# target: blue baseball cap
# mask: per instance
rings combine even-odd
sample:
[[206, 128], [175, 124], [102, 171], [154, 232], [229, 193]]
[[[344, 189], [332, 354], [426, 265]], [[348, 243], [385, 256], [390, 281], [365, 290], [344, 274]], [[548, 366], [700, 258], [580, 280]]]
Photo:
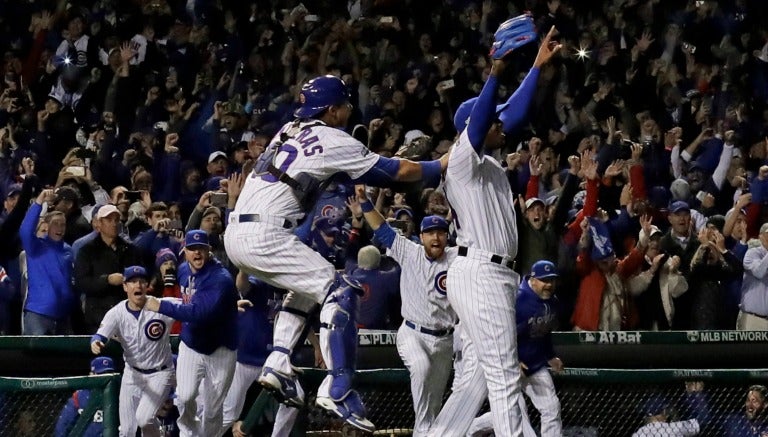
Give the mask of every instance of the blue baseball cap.
[[125, 269], [123, 273], [123, 278], [124, 282], [127, 282], [134, 278], [139, 277], [147, 279], [149, 277], [145, 268], [141, 266], [130, 266]]
[[439, 216], [435, 215], [431, 215], [424, 218], [421, 223], [420, 228], [422, 233], [437, 229], [448, 231], [449, 229], [449, 225], [447, 221], [443, 218]]
[[[454, 125], [457, 132], [461, 133], [466, 128], [471, 113], [475, 103], [477, 100], [476, 96], [465, 101], [458, 107], [454, 116]], [[496, 106], [496, 114], [501, 113], [508, 105], [508, 103], [504, 103]]]
[[530, 277], [541, 280], [556, 278], [559, 276], [557, 272], [556, 266], [550, 261], [545, 260], [541, 260], [534, 263], [531, 269]]
[[202, 230], [192, 230], [187, 232], [185, 238], [185, 247], [203, 246], [210, 247], [208, 234]]
[[690, 212], [690, 207], [687, 202], [683, 201], [675, 201], [670, 205], [669, 210], [670, 213], [674, 214], [685, 211], [686, 212]]
[[101, 374], [115, 371], [114, 363], [112, 358], [104, 356], [100, 356], [93, 359], [90, 364], [90, 371], [96, 374]]

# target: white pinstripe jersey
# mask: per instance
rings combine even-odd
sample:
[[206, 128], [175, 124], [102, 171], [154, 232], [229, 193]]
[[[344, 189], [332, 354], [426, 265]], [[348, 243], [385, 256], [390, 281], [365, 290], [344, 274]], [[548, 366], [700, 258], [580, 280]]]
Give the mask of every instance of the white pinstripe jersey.
[[447, 298], [447, 289], [446, 284], [448, 268], [457, 255], [457, 247], [446, 248], [445, 254], [438, 260], [432, 261], [427, 258], [423, 246], [397, 234], [391, 248], [387, 249], [387, 254], [397, 261], [401, 266], [400, 289], [402, 303], [401, 310], [402, 317], [415, 323], [433, 329], [446, 329], [454, 326], [457, 321], [457, 317]]
[[124, 352], [124, 359], [127, 365], [143, 369], [153, 369], [172, 365], [172, 353], [169, 339], [170, 329], [174, 319], [158, 313], [142, 309], [138, 314], [138, 318], [127, 308], [128, 300], [123, 300], [108, 311], [105, 315], [96, 333], [109, 339], [113, 338], [120, 342]]
[[479, 156], [471, 146], [466, 129], [455, 144], [449, 158], [445, 181], [446, 196], [454, 212], [454, 224], [456, 225], [458, 245], [478, 249], [513, 258], [517, 255], [518, 236], [514, 203], [514, 197], [504, 170], [496, 159], [487, 155]]
[[[300, 128], [310, 124], [321, 124], [304, 129], [283, 144], [273, 164], [295, 179], [299, 173], [305, 173], [323, 181], [337, 173], [346, 173], [353, 179], [360, 177], [374, 166], [380, 156], [371, 152], [361, 143], [342, 130], [330, 127], [316, 120], [310, 120], [299, 123]], [[304, 214], [290, 188], [287, 184], [279, 182], [270, 174], [257, 174], [253, 171], [247, 178], [236, 205], [234, 212], [240, 214], [258, 213], [299, 220]], [[280, 131], [272, 140], [267, 150], [275, 148], [281, 134], [295, 124], [291, 122], [283, 126]]]

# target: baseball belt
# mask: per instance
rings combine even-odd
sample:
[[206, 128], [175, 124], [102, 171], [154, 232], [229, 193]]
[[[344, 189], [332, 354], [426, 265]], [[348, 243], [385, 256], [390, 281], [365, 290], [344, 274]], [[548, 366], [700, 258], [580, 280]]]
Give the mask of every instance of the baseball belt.
[[162, 366], [163, 367], [152, 369], [143, 369], [133, 366], [131, 366], [131, 368], [139, 373], [144, 374], [152, 374], [165, 370], [169, 368], [170, 367], [166, 365]]
[[277, 226], [287, 229], [291, 229], [295, 226], [293, 221], [284, 218], [262, 214], [232, 214], [230, 217], [230, 223], [245, 223], [250, 222], [271, 224]]
[[[488, 260], [493, 263], [501, 265], [506, 267], [510, 269], [514, 269], [514, 261], [510, 260], [506, 262], [504, 262], [505, 257], [495, 254], [491, 254]], [[458, 256], [466, 257], [468, 256], [469, 248], [463, 246], [459, 246], [458, 251]]]
[[455, 331], [453, 327], [447, 329], [437, 330], [424, 327], [416, 324], [408, 320], [405, 320], [405, 324], [406, 326], [419, 332], [437, 337], [443, 337], [451, 334]]

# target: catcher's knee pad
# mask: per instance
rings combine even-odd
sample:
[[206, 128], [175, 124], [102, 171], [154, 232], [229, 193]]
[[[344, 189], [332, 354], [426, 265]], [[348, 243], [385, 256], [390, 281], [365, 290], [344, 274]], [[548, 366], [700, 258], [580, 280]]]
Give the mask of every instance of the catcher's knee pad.
[[357, 334], [356, 319], [358, 299], [361, 289], [357, 283], [350, 279], [342, 276], [338, 288], [331, 293], [326, 301], [326, 305], [332, 306], [333, 310], [325, 312], [325, 318], [330, 320], [321, 320], [323, 327], [329, 330], [328, 340], [331, 358], [331, 367], [328, 372], [333, 376], [329, 393], [333, 400], [341, 400], [345, 398], [351, 389], [351, 382], [355, 369], [357, 342]]

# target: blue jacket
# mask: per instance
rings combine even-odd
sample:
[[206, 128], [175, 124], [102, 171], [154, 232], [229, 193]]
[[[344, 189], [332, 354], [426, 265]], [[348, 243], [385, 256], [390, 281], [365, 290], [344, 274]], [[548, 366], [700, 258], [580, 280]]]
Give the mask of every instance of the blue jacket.
[[181, 340], [190, 348], [202, 354], [209, 355], [222, 346], [232, 350], [236, 349], [238, 341], [237, 334], [237, 303], [238, 297], [232, 277], [225, 267], [217, 260], [211, 259], [198, 271], [194, 273], [186, 261], [179, 266], [178, 279], [182, 290], [183, 304], [178, 304], [165, 300], [161, 302], [159, 312], [182, 322]]
[[387, 266], [386, 258], [382, 257], [380, 268], [368, 270], [357, 267], [350, 271], [350, 276], [359, 282], [363, 287], [364, 293], [360, 300], [356, 322], [359, 327], [367, 329], [390, 329], [397, 325], [397, 322], [400, 318], [400, 267], [394, 262]]
[[34, 202], [29, 209], [23, 221], [19, 232], [23, 247], [26, 252], [29, 280], [27, 297], [24, 309], [42, 315], [57, 319], [67, 318], [78, 299], [72, 289], [73, 274], [73, 259], [71, 247], [62, 241], [56, 242], [47, 237], [41, 238], [36, 237], [36, 229], [42, 206]]
[[525, 276], [521, 282], [520, 289], [516, 302], [516, 316], [518, 347], [519, 360], [527, 366], [526, 375], [530, 375], [547, 366], [549, 360], [555, 357], [552, 343], [551, 332], [557, 327], [559, 301], [555, 295], [546, 300], [539, 297], [530, 287], [528, 283], [529, 276]]
[[258, 280], [253, 277], [251, 288], [245, 297], [250, 300], [253, 306], [238, 314], [238, 333], [239, 341], [237, 349], [237, 361], [241, 363], [256, 366], [262, 366], [270, 352], [273, 334], [273, 327], [269, 318], [270, 314], [270, 300], [278, 289]]
[[[65, 405], [60, 414], [55, 427], [55, 437], [67, 437], [75, 425], [82, 411], [88, 406], [90, 390], [86, 389], [75, 391]], [[94, 414], [93, 421], [87, 427], [82, 435], [85, 437], [100, 437], [103, 433], [103, 414], [102, 410], [97, 410]]]

